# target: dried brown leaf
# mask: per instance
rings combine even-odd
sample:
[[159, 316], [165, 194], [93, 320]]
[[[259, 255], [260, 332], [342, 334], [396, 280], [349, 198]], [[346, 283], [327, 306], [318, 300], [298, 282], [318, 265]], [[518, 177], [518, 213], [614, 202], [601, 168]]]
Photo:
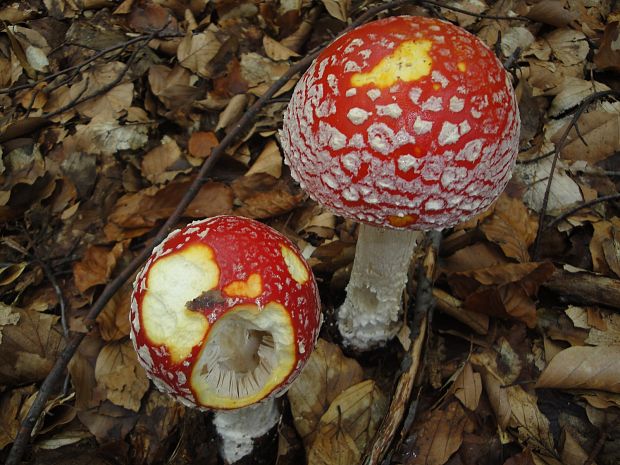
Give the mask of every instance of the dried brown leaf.
[[[131, 106], [133, 95], [133, 84], [129, 82], [120, 83], [102, 95], [84, 102], [77, 106], [77, 109], [82, 115], [90, 117], [98, 116], [101, 118], [112, 120], [116, 119]], [[71, 97], [74, 101], [82, 97], [85, 97], [99, 93], [107, 86], [112, 84], [123, 72], [126, 66], [125, 64], [116, 61], [103, 64], [95, 67], [84, 74], [81, 81], [71, 86], [70, 91]]]
[[[585, 80], [579, 76], [564, 78], [554, 91], [556, 94], [548, 111], [549, 115], [556, 117], [569, 110], [578, 106], [593, 93], [596, 92], [610, 90], [606, 84], [597, 81], [589, 80]], [[558, 121], [551, 121], [551, 125], [557, 126]], [[548, 134], [555, 134], [554, 130], [548, 130]]]
[[524, 443], [529, 445], [538, 451], [545, 452], [550, 452], [554, 451], [554, 444], [549, 421], [538, 407], [537, 400], [535, 396], [527, 392], [521, 386], [509, 386], [506, 389], [511, 412], [511, 426], [517, 429], [517, 437]]
[[[64, 345], [64, 340], [58, 324], [59, 317], [24, 309], [13, 308], [13, 312], [19, 313], [19, 319], [16, 323], [5, 325], [2, 329], [2, 340], [0, 344], [0, 385], [12, 385], [23, 384], [40, 381], [47, 375], [55, 362], [58, 354]], [[15, 319], [10, 317], [12, 322]]]
[[534, 327], [536, 323], [536, 309], [533, 299], [537, 294], [539, 286], [550, 278], [555, 268], [549, 263], [525, 263], [519, 264], [509, 263], [498, 266], [455, 273], [449, 276], [450, 285], [465, 302], [465, 306], [468, 310], [480, 312], [500, 317], [511, 317], [521, 320], [530, 327]]
[[[523, 181], [529, 187], [523, 196], [523, 200], [528, 207], [539, 213], [542, 207], [552, 162], [552, 157], [547, 157], [536, 162], [517, 165], [516, 170], [517, 174]], [[578, 184], [567, 174], [565, 169], [559, 164], [556, 169], [550, 191], [546, 210], [549, 214], [566, 209], [566, 208], [584, 200]]]
[[482, 382], [480, 374], [473, 371], [471, 363], [467, 362], [462, 369], [454, 382], [453, 391], [456, 398], [460, 400], [464, 407], [474, 412], [478, 406], [478, 405], [482, 391]]
[[129, 335], [130, 330], [129, 315], [130, 300], [132, 288], [130, 285], [126, 285], [114, 294], [96, 319], [102, 339], [105, 341], [113, 341], [121, 339]]
[[105, 389], [107, 398], [115, 404], [137, 412], [140, 408], [142, 398], [148, 389], [149, 382], [145, 372], [139, 363], [131, 342], [127, 340], [123, 342], [110, 342], [101, 349], [95, 367], [95, 380]]
[[322, 443], [321, 435], [333, 436], [333, 431], [341, 430], [354, 441], [357, 450], [363, 451], [374, 436], [384, 416], [388, 406], [387, 398], [373, 380], [365, 380], [348, 388], [336, 397], [320, 420], [319, 427], [315, 442]]
[[[109, 217], [109, 221], [121, 229], [110, 228], [110, 232], [133, 238], [131, 231], [122, 231], [134, 229], [139, 235], [153, 227], [159, 220], [167, 218], [174, 210], [185, 193], [190, 183], [186, 182], [173, 182], [162, 188], [153, 186], [133, 194], [128, 194], [120, 198]], [[211, 182], [204, 185], [186, 210], [185, 215], [194, 218], [202, 218], [219, 214], [224, 214], [232, 212], [233, 198], [232, 191], [227, 185]]]
[[248, 176], [244, 176], [236, 179], [231, 185], [235, 193], [239, 206], [235, 211], [238, 215], [254, 218], [267, 218], [287, 213], [299, 205], [306, 195], [301, 191], [293, 191], [293, 188], [287, 179], [277, 179], [270, 175], [263, 173], [259, 173]]
[[[581, 160], [593, 165], [607, 158], [620, 150], [620, 113], [616, 111], [595, 110], [584, 114], [579, 118], [578, 127], [574, 127], [570, 130], [566, 144], [562, 150], [562, 157], [567, 160], [576, 161]], [[563, 125], [550, 139], [556, 144], [568, 125]]]
[[506, 258], [499, 252], [495, 246], [486, 242], [480, 242], [458, 249], [455, 253], [443, 260], [441, 264], [443, 270], [448, 273], [453, 273], [465, 271], [470, 271], [476, 269], [493, 267], [502, 265], [507, 262]]
[[172, 180], [179, 174], [192, 170], [187, 161], [183, 157], [180, 148], [174, 139], [165, 136], [162, 141], [162, 144], [154, 148], [144, 155], [141, 165], [141, 169], [144, 176], [151, 182], [155, 184], [161, 184]]
[[13, 307], [0, 303], [0, 345], [2, 342], [2, 331], [6, 325], [13, 325], [17, 324], [20, 318], [20, 314], [13, 310], [16, 310]]
[[322, 0], [323, 3], [329, 14], [335, 18], [343, 22], [347, 21], [351, 4], [351, 0]]
[[105, 284], [108, 280], [117, 262], [118, 258], [122, 255], [124, 248], [123, 243], [117, 243], [111, 249], [103, 246], [92, 246], [87, 249], [81, 260], [73, 265], [73, 274], [76, 286], [80, 292], [84, 292], [94, 286], [101, 284]]
[[214, 31], [209, 29], [204, 32], [197, 34], [188, 32], [179, 45], [177, 52], [177, 57], [181, 65], [202, 77], [207, 78], [211, 77], [212, 71], [210, 68], [210, 63], [216, 56], [221, 47], [221, 45]]
[[23, 417], [23, 406], [24, 402], [33, 392], [33, 386], [14, 389], [0, 394], [0, 450], [13, 442], [20, 428]]
[[589, 244], [589, 249], [591, 257], [592, 257], [593, 271], [598, 273], [605, 274], [609, 273], [610, 270], [605, 256], [604, 247], [604, 243], [612, 239], [612, 230], [613, 224], [609, 221], [599, 221], [591, 224], [594, 230], [592, 238]]
[[149, 68], [148, 79], [152, 93], [169, 109], [173, 110], [181, 108], [189, 108], [202, 94], [201, 90], [191, 85], [191, 73], [186, 69], [179, 65], [171, 69], [163, 65], [154, 65]]
[[270, 139], [256, 160], [252, 165], [246, 174], [246, 176], [250, 176], [254, 174], [265, 173], [275, 178], [280, 178], [282, 173], [282, 157], [278, 145], [274, 139]]
[[616, 393], [620, 393], [620, 346], [600, 346], [596, 347], [569, 347], [556, 355], [542, 373], [537, 382], [537, 387], [544, 388], [577, 389], [597, 389]]
[[503, 465], [537, 465], [534, 460], [532, 456], [532, 451], [527, 450], [519, 454], [514, 455], [506, 460]]
[[488, 240], [499, 245], [507, 257], [515, 258], [520, 262], [529, 262], [529, 257], [528, 248], [532, 245], [536, 237], [537, 232], [538, 222], [535, 216], [531, 215], [521, 199], [513, 198], [503, 193], [496, 203], [493, 215], [485, 220], [480, 227]]
[[214, 148], [219, 144], [219, 142], [214, 132], [200, 131], [195, 131], [190, 137], [188, 144], [188, 150], [191, 156], [198, 158], [203, 159], [209, 156]]
[[526, 391], [520, 386], [506, 386], [514, 381], [513, 373], [507, 376], [503, 373], [504, 361], [498, 359], [494, 351], [486, 350], [472, 355], [471, 361], [473, 365], [481, 367], [481, 373], [486, 393], [498, 420], [499, 428], [512, 430], [522, 444], [526, 444], [537, 451], [545, 452], [554, 451], [554, 444], [550, 429], [549, 421], [538, 407], [536, 397]]
[[566, 65], [571, 65], [582, 64], [590, 51], [590, 47], [587, 38], [583, 32], [568, 28], [559, 28], [546, 35], [546, 40], [551, 47], [555, 58]]
[[83, 425], [95, 436], [100, 443], [116, 443], [123, 440], [133, 428], [138, 418], [138, 414], [105, 400], [98, 408], [78, 412], [78, 418]]
[[249, 96], [245, 94], [237, 94], [231, 98], [225, 109], [220, 114], [215, 130], [217, 131], [226, 128], [231, 125], [237, 123], [237, 122], [244, 112], [249, 102]]
[[96, 116], [87, 125], [76, 125], [76, 134], [67, 137], [64, 141], [64, 153], [83, 152], [91, 154], [114, 154], [121, 150], [136, 150], [142, 148], [148, 141], [148, 126], [144, 124], [121, 125], [115, 120], [110, 120], [103, 116]]
[[339, 347], [320, 338], [303, 371], [288, 391], [288, 397], [290, 402], [296, 429], [307, 444], [311, 444], [320, 420], [334, 399], [349, 387], [360, 382], [363, 377], [362, 369], [358, 362], [353, 359], [345, 357]]
[[347, 432], [338, 428], [334, 428], [332, 424], [324, 426], [320, 431], [319, 434], [308, 452], [308, 465], [347, 465], [359, 463], [361, 454], [354, 441]]
[[566, 1], [564, 0], [545, 0], [532, 5], [526, 16], [532, 20], [548, 24], [559, 28], [567, 26], [574, 21], [580, 16], [575, 12], [564, 8]]
[[562, 448], [561, 457], [563, 465], [583, 465], [587, 460], [589, 455], [573, 435], [569, 428], [564, 428], [563, 434], [564, 440]]
[[459, 402], [453, 401], [446, 406], [427, 413], [414, 425], [412, 433], [415, 437], [417, 448], [416, 452], [406, 461], [406, 465], [443, 465], [449, 460], [453, 453], [459, 449], [462, 443], [464, 431], [470, 421]]
[[130, 435], [130, 440], [136, 455], [131, 462], [137, 464], [153, 464], [164, 452], [167, 445], [166, 441], [178, 426], [184, 416], [185, 408], [173, 398], [156, 390], [151, 390], [146, 397], [144, 413], [140, 416], [136, 425]]
[[267, 56], [271, 59], [275, 61], [286, 60], [292, 57], [298, 57], [299, 54], [283, 45], [281, 43], [266, 35], [263, 38], [263, 47]]
[[593, 59], [595, 64], [599, 70], [605, 70], [609, 69], [620, 73], [620, 49], [619, 45], [620, 41], [620, 22], [614, 21], [607, 24], [604, 31], [603, 36], [596, 54]]
[[[289, 69], [290, 65], [284, 62], [275, 62], [254, 52], [242, 54], [240, 63], [241, 67], [241, 75], [250, 88], [250, 92], [256, 96], [260, 96], [279, 78]], [[280, 95], [281, 93], [285, 92], [294, 86], [294, 81], [291, 81], [281, 89], [276, 95]]]
[[132, 31], [149, 33], [157, 31], [163, 34], [177, 32], [177, 21], [170, 10], [156, 3], [147, 2], [143, 4], [141, 3], [135, 6], [128, 17], [128, 24]]
[[100, 405], [105, 399], [105, 388], [97, 382], [95, 376], [95, 364], [100, 351], [104, 343], [100, 337], [93, 332], [84, 338], [68, 365], [68, 369], [75, 391], [75, 408], [79, 411], [87, 410]]

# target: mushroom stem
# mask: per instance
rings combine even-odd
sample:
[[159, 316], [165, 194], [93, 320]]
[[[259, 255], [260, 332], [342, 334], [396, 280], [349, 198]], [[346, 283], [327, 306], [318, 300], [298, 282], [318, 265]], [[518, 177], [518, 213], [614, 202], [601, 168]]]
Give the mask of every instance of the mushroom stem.
[[404, 230], [384, 229], [368, 225], [360, 224], [354, 261], [345, 301], [338, 311], [338, 326], [345, 345], [358, 350], [367, 350], [382, 344], [394, 336], [400, 327], [401, 299], [408, 276], [408, 270], [412, 255], [418, 241], [423, 236], [423, 232], [414, 230]]
[[260, 403], [234, 410], [223, 410], [215, 411], [213, 422], [220, 437], [220, 455], [226, 464], [234, 464], [240, 461], [245, 457], [252, 453], [256, 442], [276, 426], [280, 418], [280, 413], [275, 398], [271, 397]]

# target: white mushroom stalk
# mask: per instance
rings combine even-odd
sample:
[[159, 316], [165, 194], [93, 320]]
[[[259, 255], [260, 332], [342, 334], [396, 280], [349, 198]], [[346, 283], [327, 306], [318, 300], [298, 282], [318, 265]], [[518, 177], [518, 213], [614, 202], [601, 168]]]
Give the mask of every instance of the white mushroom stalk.
[[213, 423], [220, 438], [220, 455], [226, 464], [234, 464], [252, 453], [256, 441], [271, 431], [279, 422], [281, 415], [274, 398], [269, 398], [260, 403], [240, 409], [227, 411], [215, 411]]
[[359, 228], [355, 259], [347, 289], [346, 300], [338, 310], [337, 323], [345, 345], [358, 350], [366, 350], [382, 344], [393, 337], [400, 328], [401, 322], [403, 292], [407, 282], [409, 265], [416, 245], [423, 236], [422, 231], [385, 229], [362, 224]]
[[386, 230], [384, 234], [362, 225], [346, 301], [338, 313], [338, 324], [346, 345], [360, 349], [373, 348], [383, 344], [396, 333], [400, 321], [401, 298], [409, 262], [417, 234], [402, 231], [443, 229], [471, 219], [489, 207], [508, 183], [518, 151], [520, 121], [516, 98], [508, 75], [495, 55], [480, 39], [459, 27], [438, 19], [408, 16], [399, 16], [370, 22], [345, 33], [322, 51], [297, 84], [284, 117], [281, 137], [285, 158], [293, 177], [313, 199], [339, 215]]

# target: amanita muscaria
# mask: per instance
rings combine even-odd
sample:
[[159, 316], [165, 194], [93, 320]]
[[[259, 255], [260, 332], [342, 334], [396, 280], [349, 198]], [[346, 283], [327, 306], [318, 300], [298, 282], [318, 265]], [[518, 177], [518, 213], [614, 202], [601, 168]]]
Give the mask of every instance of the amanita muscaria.
[[232, 464], [251, 451], [253, 439], [262, 436], [277, 423], [280, 415], [273, 399], [283, 393], [301, 370], [315, 345], [321, 321], [318, 291], [312, 272], [296, 247], [284, 236], [260, 222], [236, 216], [221, 216], [195, 222], [173, 232], [156, 248], [135, 280], [130, 314], [131, 335], [139, 360], [158, 389], [171, 395], [187, 406], [216, 410], [214, 422], [222, 439], [222, 457]]
[[382, 344], [398, 330], [402, 295], [413, 250], [422, 230], [447, 228], [471, 218], [483, 211], [497, 198], [507, 184], [517, 154], [520, 122], [516, 100], [509, 77], [491, 50], [478, 38], [461, 28], [440, 20], [421, 17], [399, 16], [368, 23], [340, 36], [321, 53], [297, 84], [285, 115], [281, 138], [286, 160], [293, 176], [312, 198], [338, 214], [361, 222], [353, 267], [345, 301], [338, 313], [338, 325], [346, 345], [362, 350]]

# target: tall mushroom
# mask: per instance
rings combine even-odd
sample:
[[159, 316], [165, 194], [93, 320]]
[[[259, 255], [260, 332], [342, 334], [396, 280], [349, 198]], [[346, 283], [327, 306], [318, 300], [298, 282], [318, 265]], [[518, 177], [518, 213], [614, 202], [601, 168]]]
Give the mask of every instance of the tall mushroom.
[[362, 350], [377, 346], [394, 336], [399, 326], [401, 299], [413, 250], [422, 230], [447, 228], [471, 218], [486, 209], [499, 195], [509, 180], [518, 149], [519, 118], [516, 100], [508, 75], [490, 49], [476, 37], [463, 29], [441, 20], [421, 17], [398, 16], [367, 23], [339, 37], [321, 53], [297, 84], [285, 115], [281, 138], [286, 160], [294, 177], [312, 198], [338, 214], [361, 222], [355, 259], [345, 301], [338, 313], [338, 325], [346, 345]]
[[284, 393], [308, 359], [317, 339], [321, 320], [317, 286], [310, 269], [294, 245], [278, 232], [257, 221], [231, 216], [220, 216], [190, 224], [171, 233], [155, 250], [135, 280], [130, 313], [131, 337], [140, 362], [158, 389], [171, 395], [187, 406], [215, 410], [214, 424], [221, 437], [221, 455], [227, 463], [235, 463], [252, 451], [253, 441], [270, 430], [280, 417], [274, 398]]

